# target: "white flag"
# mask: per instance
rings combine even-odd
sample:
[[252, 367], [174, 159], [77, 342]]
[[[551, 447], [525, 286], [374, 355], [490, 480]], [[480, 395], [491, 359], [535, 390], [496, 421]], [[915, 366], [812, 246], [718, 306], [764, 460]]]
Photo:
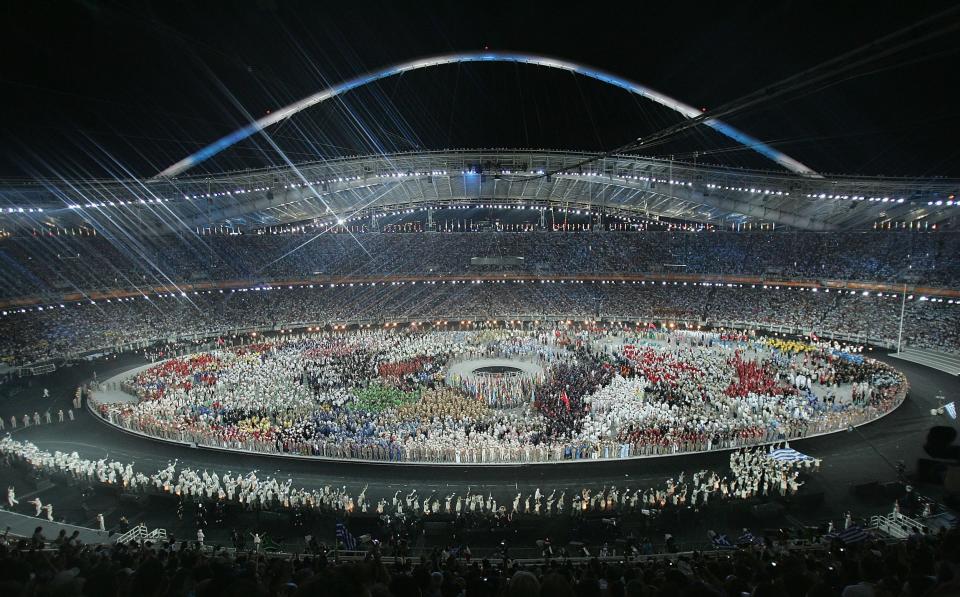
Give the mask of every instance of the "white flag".
[[954, 401], [946, 404], [944, 408], [949, 415], [952, 419], [957, 419], [957, 409]]

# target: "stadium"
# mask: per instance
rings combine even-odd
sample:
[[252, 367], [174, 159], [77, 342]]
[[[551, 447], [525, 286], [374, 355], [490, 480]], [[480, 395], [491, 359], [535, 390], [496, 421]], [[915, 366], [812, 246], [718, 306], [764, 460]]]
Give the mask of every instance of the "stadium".
[[[267, 110], [246, 109], [238, 88], [226, 93], [241, 114], [228, 128], [192, 120], [195, 131], [146, 124], [126, 158], [90, 131], [67, 144], [46, 126], [47, 106], [11, 125], [0, 188], [0, 449], [6, 494], [1, 558], [11, 594], [204, 593], [442, 595], [852, 594], [850, 586], [897, 595], [952, 594], [957, 497], [956, 394], [960, 372], [960, 174], [946, 157], [919, 175], [831, 174], [845, 147], [879, 161], [870, 143], [847, 142], [844, 130], [792, 143], [774, 131], [816, 114], [837, 102], [805, 99], [864, 76], [952, 55], [935, 44], [958, 25], [955, 9], [942, 14], [912, 14], [874, 43], [840, 45], [810, 69], [778, 70], [773, 81], [697, 107], [596, 62], [504, 50], [426, 52], [309, 78], [310, 93], [275, 86]], [[515, 142], [513, 121], [561, 90], [588, 108], [562, 108], [568, 139], [547, 148]], [[457, 118], [477, 119], [455, 143], [422, 143], [414, 125], [452, 129]], [[492, 105], [514, 105], [513, 89], [527, 90], [513, 112], [475, 116]], [[455, 106], [461, 83], [471, 89], [465, 116]], [[478, 147], [491, 129], [510, 147]], [[115, 101], [133, 114], [148, 108], [117, 94]], [[897, 169], [920, 163], [890, 148]], [[80, 131], [85, 115], [62, 108]], [[100, 116], [121, 130], [124, 114]], [[162, 119], [178, 108], [172, 93]]]

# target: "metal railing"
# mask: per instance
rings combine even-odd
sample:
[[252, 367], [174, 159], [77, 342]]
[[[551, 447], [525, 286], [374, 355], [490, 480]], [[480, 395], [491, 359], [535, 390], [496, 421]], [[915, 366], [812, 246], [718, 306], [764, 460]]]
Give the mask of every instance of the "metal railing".
[[141, 523], [116, 538], [115, 542], [124, 544], [132, 542], [152, 541], [157, 542], [166, 541], [167, 537], [166, 529], [156, 528], [151, 531], [145, 525]]
[[[725, 557], [734, 550], [717, 548], [709, 544], [691, 544], [682, 546], [678, 551], [668, 551], [663, 545], [655, 546], [653, 552], [627, 551], [621, 546], [607, 555], [601, 555], [601, 546], [593, 545], [586, 551], [562, 556], [558, 546], [554, 546], [554, 554], [547, 556], [540, 547], [510, 548], [506, 557], [499, 548], [471, 548], [469, 557], [460, 552], [453, 556], [460, 561], [497, 561], [507, 558], [514, 563], [534, 565], [552, 561], [575, 564], [596, 561], [613, 563], [632, 562], [640, 563], [661, 560], [675, 561], [680, 558], [705, 557]], [[434, 553], [434, 548], [411, 549], [400, 555], [387, 555], [387, 551], [330, 549], [315, 553], [291, 544], [282, 544], [258, 550], [216, 546], [209, 543], [202, 546], [189, 542], [196, 548], [205, 553], [252, 554], [268, 558], [325, 557], [334, 562], [358, 562], [372, 559], [386, 565], [397, 563], [416, 562], [423, 558], [430, 559]], [[830, 544], [807, 541], [795, 541], [781, 546], [788, 551], [808, 553], [827, 550]], [[746, 545], [735, 549], [766, 549], [766, 546]]]
[[927, 530], [927, 526], [923, 523], [895, 510], [887, 515], [875, 515], [871, 517], [869, 528], [883, 533], [891, 537], [899, 539], [904, 539], [915, 533], [923, 533]]

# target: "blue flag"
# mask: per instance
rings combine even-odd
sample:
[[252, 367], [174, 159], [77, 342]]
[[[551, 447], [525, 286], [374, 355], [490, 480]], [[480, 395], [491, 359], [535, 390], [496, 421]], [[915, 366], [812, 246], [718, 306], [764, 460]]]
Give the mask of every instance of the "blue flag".
[[357, 542], [353, 535], [349, 531], [343, 523], [337, 521], [336, 526], [336, 538], [344, 545], [346, 550], [351, 551], [355, 550], [357, 546]]

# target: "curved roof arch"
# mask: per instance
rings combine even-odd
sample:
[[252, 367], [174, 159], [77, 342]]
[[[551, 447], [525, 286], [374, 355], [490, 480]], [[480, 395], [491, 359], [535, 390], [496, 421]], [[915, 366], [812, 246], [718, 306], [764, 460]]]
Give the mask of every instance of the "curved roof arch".
[[[362, 75], [327, 88], [270, 113], [229, 134], [161, 171], [157, 177], [175, 177], [235, 144], [305, 109], [349, 91], [389, 77], [411, 71], [449, 64], [480, 62], [508, 62], [525, 64], [568, 71], [612, 85], [648, 99], [673, 110], [687, 118], [693, 118], [700, 115], [700, 111], [690, 105], [635, 82], [583, 64], [533, 54], [498, 52], [478, 52], [441, 55], [404, 62]], [[787, 170], [800, 175], [815, 176], [816, 172], [802, 163], [722, 121], [715, 119], [705, 119], [704, 124], [709, 127], [775, 162]]]

